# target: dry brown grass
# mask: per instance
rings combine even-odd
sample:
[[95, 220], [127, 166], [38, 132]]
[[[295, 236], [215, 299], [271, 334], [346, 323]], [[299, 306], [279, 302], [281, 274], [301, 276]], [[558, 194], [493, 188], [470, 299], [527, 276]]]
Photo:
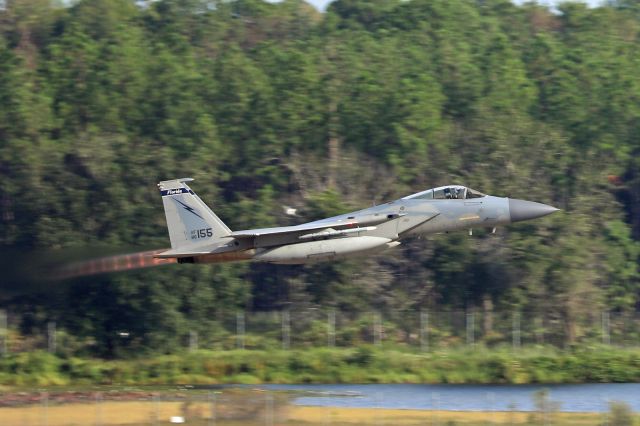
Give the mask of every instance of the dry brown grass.
[[[290, 420], [308, 424], [327, 424], [354, 425], [359, 424], [382, 425], [436, 425], [457, 424], [461, 425], [514, 424], [527, 424], [531, 418], [531, 413], [525, 412], [487, 412], [410, 410], [392, 409], [303, 407], [294, 407], [290, 413]], [[578, 426], [597, 425], [603, 420], [602, 415], [591, 413], [559, 413], [553, 415], [553, 424], [560, 425], [569, 424]]]
[[158, 403], [141, 401], [143, 402], [106, 402], [99, 404], [74, 404], [46, 407], [42, 405], [6, 408], [0, 408], [0, 425], [46, 425], [50, 426], [87, 425], [101, 424], [105, 426], [112, 425], [152, 424], [157, 413], [159, 420], [167, 420], [172, 416], [182, 415], [183, 402], [166, 402]]
[[[269, 425], [330, 425], [334, 426], [361, 425], [480, 425], [530, 424], [532, 414], [523, 412], [462, 412], [415, 410], [316, 407], [275, 407], [271, 410], [252, 411], [247, 417], [239, 416], [237, 406], [234, 410], [218, 405], [216, 426], [244, 425], [248, 426]], [[133, 402], [115, 402], [109, 401], [98, 404], [81, 403], [46, 407], [42, 405], [8, 408], [0, 408], [0, 424], [4, 426], [40, 425], [57, 426], [82, 425], [130, 425], [169, 424], [170, 416], [185, 416], [190, 424], [202, 425], [215, 424], [210, 421], [211, 405], [203, 402], [190, 403], [180, 402], [151, 402], [147, 401]], [[551, 419], [553, 425], [597, 426], [604, 420], [603, 415], [590, 413], [557, 413]], [[230, 416], [230, 411], [236, 414]]]

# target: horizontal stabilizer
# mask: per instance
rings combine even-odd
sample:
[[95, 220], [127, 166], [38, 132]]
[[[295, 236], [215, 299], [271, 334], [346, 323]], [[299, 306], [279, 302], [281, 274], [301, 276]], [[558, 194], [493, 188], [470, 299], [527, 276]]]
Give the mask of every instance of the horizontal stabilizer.
[[190, 248], [189, 247], [174, 249], [172, 249], [154, 254], [153, 257], [161, 259], [176, 258], [198, 256], [222, 253], [229, 252], [237, 250], [237, 247], [231, 243], [208, 245]]

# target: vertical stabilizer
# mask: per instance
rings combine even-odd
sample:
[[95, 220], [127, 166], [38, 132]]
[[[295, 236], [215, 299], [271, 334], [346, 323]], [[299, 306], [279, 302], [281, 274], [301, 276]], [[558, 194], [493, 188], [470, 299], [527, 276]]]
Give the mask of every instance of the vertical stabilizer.
[[190, 178], [161, 181], [158, 185], [162, 197], [171, 244], [172, 249], [193, 245], [203, 244], [231, 234], [230, 230], [215, 214], [189, 187], [186, 183], [194, 180]]

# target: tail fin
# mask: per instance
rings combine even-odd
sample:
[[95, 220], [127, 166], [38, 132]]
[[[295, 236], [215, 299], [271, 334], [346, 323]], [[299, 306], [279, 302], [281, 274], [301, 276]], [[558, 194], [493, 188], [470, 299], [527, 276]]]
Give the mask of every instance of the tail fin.
[[186, 183], [194, 180], [190, 178], [182, 178], [173, 180], [163, 181], [158, 184], [162, 197], [172, 249], [211, 241], [211, 240], [230, 235], [231, 231], [199, 197], [188, 187]]

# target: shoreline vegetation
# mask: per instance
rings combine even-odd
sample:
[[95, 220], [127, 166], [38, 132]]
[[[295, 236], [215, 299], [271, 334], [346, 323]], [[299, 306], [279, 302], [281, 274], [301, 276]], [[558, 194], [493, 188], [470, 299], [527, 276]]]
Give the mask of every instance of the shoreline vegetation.
[[603, 346], [586, 347], [563, 350], [545, 346], [527, 347], [519, 349], [475, 347], [422, 352], [411, 348], [364, 345], [353, 348], [311, 348], [282, 350], [201, 350], [180, 354], [153, 356], [141, 354], [139, 358], [111, 360], [62, 356], [40, 351], [7, 355], [0, 360], [0, 385], [9, 387], [119, 385], [232, 384], [303, 383], [374, 383], [521, 384], [640, 382], [640, 349]]

